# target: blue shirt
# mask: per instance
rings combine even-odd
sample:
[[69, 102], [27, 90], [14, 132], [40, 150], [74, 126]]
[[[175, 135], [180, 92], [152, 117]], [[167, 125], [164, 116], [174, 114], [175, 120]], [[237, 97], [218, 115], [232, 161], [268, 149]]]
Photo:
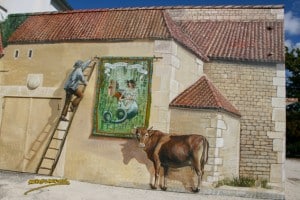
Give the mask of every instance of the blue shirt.
[[81, 82], [86, 85], [87, 83], [87, 82], [83, 74], [83, 72], [88, 66], [91, 61], [92, 60], [88, 60], [84, 62], [79, 66], [73, 66], [75, 67], [74, 69], [69, 76], [64, 86], [64, 89], [67, 90], [71, 89], [71, 90], [75, 91], [78, 87], [80, 82]]

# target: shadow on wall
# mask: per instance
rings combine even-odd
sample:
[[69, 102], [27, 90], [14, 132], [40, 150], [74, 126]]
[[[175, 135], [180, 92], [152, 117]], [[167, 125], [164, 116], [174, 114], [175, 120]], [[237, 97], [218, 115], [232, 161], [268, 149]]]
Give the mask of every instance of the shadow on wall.
[[[168, 178], [168, 183], [169, 187], [168, 187], [170, 190], [181, 191], [184, 189], [182, 187], [178, 182], [182, 184], [185, 190], [190, 191], [192, 191], [191, 188], [195, 188], [197, 181], [196, 176], [197, 178], [195, 171], [190, 167], [184, 167], [180, 168], [171, 168], [169, 169]], [[143, 151], [143, 149], [138, 147], [138, 142], [135, 140], [126, 140], [128, 141], [120, 146], [122, 146], [123, 162], [127, 166], [131, 160], [134, 159], [139, 163], [146, 166], [147, 169], [150, 174], [149, 187], [150, 189], [150, 184], [155, 182], [154, 181], [154, 167], [152, 161], [151, 161], [147, 158], [147, 154]], [[162, 185], [163, 177], [163, 168], [161, 168], [160, 175], [160, 186]], [[138, 174], [140, 173], [137, 169], [137, 177], [141, 177], [145, 175], [143, 174]]]
[[[37, 173], [36, 172], [36, 170], [45, 148], [46, 148], [45, 145], [49, 139], [49, 138], [59, 119], [61, 111], [63, 107], [65, 95], [63, 88], [65, 82], [72, 69], [66, 73], [66, 74], [65, 78], [53, 93], [53, 99], [49, 99], [49, 107], [51, 111], [50, 115], [47, 121], [44, 126], [42, 126], [40, 133], [38, 133], [35, 140], [30, 144], [28, 144], [29, 148], [28, 151], [25, 150], [24, 158], [23, 159], [18, 166], [21, 167], [23, 172]], [[58, 98], [55, 97], [62, 97], [62, 99]]]

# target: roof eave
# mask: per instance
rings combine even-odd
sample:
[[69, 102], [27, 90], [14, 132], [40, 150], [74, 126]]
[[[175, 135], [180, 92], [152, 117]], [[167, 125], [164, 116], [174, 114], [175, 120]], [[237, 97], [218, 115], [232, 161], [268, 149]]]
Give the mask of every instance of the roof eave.
[[200, 106], [195, 107], [191, 106], [177, 105], [169, 105], [169, 108], [179, 109], [196, 110], [203, 110], [203, 111], [207, 110], [211, 111], [222, 112], [233, 115], [240, 118], [242, 115], [238, 112], [233, 112], [226, 109], [222, 107], [198, 107]]

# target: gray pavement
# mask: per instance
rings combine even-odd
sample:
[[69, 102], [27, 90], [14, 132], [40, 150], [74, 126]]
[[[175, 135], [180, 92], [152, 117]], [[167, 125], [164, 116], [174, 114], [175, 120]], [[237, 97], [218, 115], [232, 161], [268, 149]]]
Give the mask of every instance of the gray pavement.
[[[184, 193], [156, 190], [148, 190], [129, 188], [109, 186], [88, 183], [77, 181], [69, 180], [70, 184], [68, 185], [57, 185], [43, 188], [32, 191], [26, 195], [24, 194], [32, 189], [43, 185], [34, 184], [32, 185], [28, 184], [28, 180], [32, 180], [36, 179], [41, 180], [50, 178], [45, 176], [40, 176], [33, 174], [4, 171], [0, 171], [0, 200], [17, 200], [21, 199], [40, 200], [46, 200], [50, 199], [61, 200], [72, 200], [102, 200], [111, 199], [116, 200], [120, 199], [141, 200], [139, 199], [148, 200], [160, 199], [169, 200], [179, 199], [200, 200], [230, 200], [269, 199], [283, 199], [282, 193], [272, 190], [256, 190], [252, 188], [248, 188], [225, 187], [216, 189], [202, 188], [200, 192], [196, 194], [192, 193]], [[299, 190], [300, 188], [300, 159], [288, 159], [286, 163], [286, 188], [285, 199], [290, 200], [300, 200]], [[50, 177], [51, 179], [55, 179], [55, 177]], [[57, 180], [61, 180], [59, 177]]]

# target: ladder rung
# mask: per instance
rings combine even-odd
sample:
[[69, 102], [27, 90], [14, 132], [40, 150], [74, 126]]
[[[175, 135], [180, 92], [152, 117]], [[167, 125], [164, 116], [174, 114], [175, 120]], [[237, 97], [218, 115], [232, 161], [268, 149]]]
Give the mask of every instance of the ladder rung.
[[54, 158], [46, 157], [44, 157], [44, 159], [52, 160], [56, 160]]
[[58, 151], [59, 149], [58, 148], [50, 147], [47, 149], [56, 150]]
[[62, 129], [58, 128], [55, 130], [62, 131], [67, 131], [67, 129]]
[[60, 140], [64, 140], [59, 138], [54, 137], [51, 139]]
[[41, 169], [52, 170], [52, 168], [42, 167], [39, 168]]

